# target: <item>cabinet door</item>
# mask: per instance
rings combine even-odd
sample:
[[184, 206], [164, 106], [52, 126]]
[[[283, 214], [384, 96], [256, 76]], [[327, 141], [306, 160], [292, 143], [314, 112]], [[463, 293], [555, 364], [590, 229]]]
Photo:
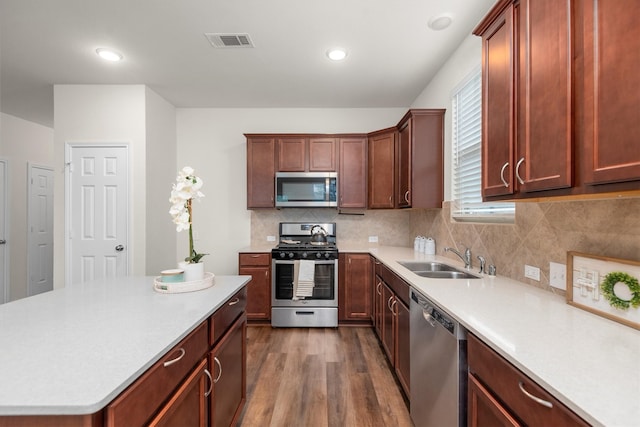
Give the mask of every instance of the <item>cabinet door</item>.
[[[571, 0], [521, 0], [517, 14], [519, 39], [518, 102], [517, 158], [515, 168], [518, 191], [528, 192], [571, 187], [573, 183], [572, 100], [572, 74], [571, 25]], [[489, 144], [493, 144], [494, 140], [488, 139]]]
[[482, 187], [483, 197], [507, 195], [513, 194], [515, 190], [514, 176], [515, 166], [513, 161], [514, 157], [514, 123], [515, 119], [514, 100], [514, 33], [513, 20], [514, 8], [510, 4], [485, 31], [479, 34], [482, 38], [483, 119], [482, 134]]
[[370, 209], [383, 208], [394, 208], [395, 179], [395, 131], [375, 135], [368, 138], [368, 206]]
[[468, 378], [468, 427], [518, 427], [522, 425], [513, 417], [509, 413], [473, 375], [469, 373]]
[[206, 371], [207, 361], [205, 358], [185, 381], [166, 404], [149, 424], [150, 427], [203, 427], [207, 425], [207, 399], [211, 390], [211, 380]]
[[211, 426], [224, 427], [234, 425], [240, 414], [246, 398], [246, 385], [245, 381], [246, 369], [246, 318], [243, 314], [211, 352], [209, 356], [209, 365], [213, 380], [213, 391], [210, 396], [210, 414], [209, 421]]
[[340, 163], [338, 179], [339, 193], [339, 207], [346, 208], [366, 208], [367, 180], [367, 163], [366, 138], [342, 138], [339, 143], [340, 149]]
[[247, 208], [265, 208], [274, 207], [275, 181], [275, 140], [272, 138], [247, 138]]
[[339, 254], [343, 260], [344, 278], [341, 288], [342, 301], [339, 301], [339, 308], [342, 320], [370, 320], [371, 316], [371, 264], [369, 254]]
[[379, 275], [375, 275], [374, 287], [373, 291], [374, 309], [373, 307], [374, 315], [374, 325], [375, 331], [379, 339], [382, 340], [382, 324], [384, 304], [383, 301], [383, 294], [382, 290], [383, 286], [383, 282]]
[[278, 171], [283, 172], [304, 172], [306, 169], [306, 138], [281, 138], [277, 140], [278, 163]]
[[247, 308], [246, 306], [247, 318], [250, 320], [270, 320], [271, 308], [271, 290], [270, 267], [260, 266], [240, 266], [239, 271], [239, 275], [249, 275], [253, 277], [247, 286]]
[[397, 157], [396, 161], [397, 165], [397, 207], [411, 207], [412, 164], [411, 160], [412, 154], [412, 120], [410, 117], [401, 127], [399, 131]]
[[396, 317], [396, 347], [395, 370], [398, 378], [407, 396], [410, 396], [410, 312], [408, 307], [398, 298], [396, 298], [397, 303], [394, 305], [394, 309]]
[[640, 28], [637, 23], [640, 12], [640, 2], [633, 0], [599, 1], [575, 1], [578, 12], [577, 23], [582, 26], [577, 38], [583, 42], [578, 53], [582, 66], [577, 67], [576, 84], [584, 85], [582, 97], [583, 109], [576, 119], [582, 128], [584, 175], [586, 184], [598, 184], [640, 180], [640, 122], [639, 118], [640, 92], [637, 86], [638, 66], [640, 62]]
[[309, 138], [309, 166], [308, 170], [311, 172], [317, 172], [326, 171], [337, 172], [337, 144], [335, 138]]
[[396, 301], [392, 290], [388, 287], [386, 283], [382, 282], [382, 299], [383, 305], [382, 310], [382, 321], [381, 325], [382, 331], [382, 344], [386, 354], [392, 366], [395, 366], [395, 319], [393, 305]]

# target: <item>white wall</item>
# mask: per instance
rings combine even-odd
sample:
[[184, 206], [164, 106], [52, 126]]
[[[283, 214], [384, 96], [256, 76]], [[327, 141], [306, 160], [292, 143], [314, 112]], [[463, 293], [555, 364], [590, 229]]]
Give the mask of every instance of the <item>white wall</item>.
[[480, 37], [469, 35], [447, 61], [412, 104], [410, 108], [446, 108], [445, 119], [445, 145], [444, 149], [445, 181], [445, 200], [451, 200], [451, 136], [452, 132], [451, 113], [451, 97], [454, 89], [468, 76], [475, 70], [479, 70], [481, 66], [481, 49], [482, 45]]
[[147, 183], [146, 194], [146, 275], [156, 275], [168, 266], [172, 266], [177, 257], [176, 252], [176, 245], [177, 237], [174, 226], [168, 213], [169, 205], [169, 190], [176, 177], [176, 157], [177, 153], [176, 138], [176, 112], [175, 107], [150, 89], [146, 87], [146, 179]]
[[[365, 133], [395, 125], [406, 111], [406, 108], [371, 109], [192, 109], [178, 108], [177, 113], [178, 169], [189, 164], [203, 180], [205, 198], [194, 206], [194, 230], [196, 237], [196, 251], [211, 254], [203, 259], [207, 270], [217, 274], [237, 274], [237, 251], [250, 244], [251, 212], [246, 209], [246, 140], [243, 133]], [[188, 252], [188, 237], [185, 231], [178, 236], [178, 257], [183, 258]], [[168, 201], [159, 211], [164, 212], [168, 206]], [[168, 197], [170, 189], [166, 187], [165, 193]]]
[[[28, 162], [43, 166], [54, 167], [53, 154], [54, 134], [53, 129], [9, 115], [2, 113], [0, 117], [0, 157], [7, 159], [9, 164], [8, 189], [8, 202], [10, 224], [7, 239], [10, 248], [9, 259], [10, 263], [9, 294], [9, 301], [27, 297], [27, 243], [28, 239], [27, 216]], [[59, 181], [63, 178], [56, 173], [54, 180]]]
[[67, 143], [129, 143], [130, 181], [130, 223], [128, 252], [130, 263], [130, 274], [145, 275], [146, 247], [146, 195], [148, 190], [146, 185], [145, 94], [146, 88], [142, 85], [54, 85], [54, 125], [55, 133], [54, 154], [56, 170], [61, 179], [56, 180], [54, 196], [54, 254], [54, 288], [63, 287], [65, 282], [65, 192], [63, 174], [63, 169], [65, 158], [65, 147]]

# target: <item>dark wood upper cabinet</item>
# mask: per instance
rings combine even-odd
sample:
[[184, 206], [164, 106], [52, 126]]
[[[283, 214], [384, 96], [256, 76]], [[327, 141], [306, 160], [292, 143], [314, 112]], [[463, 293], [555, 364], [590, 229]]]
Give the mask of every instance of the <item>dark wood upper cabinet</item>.
[[576, 80], [582, 93], [577, 104], [580, 108], [576, 121], [583, 131], [579, 133], [579, 140], [584, 149], [584, 182], [588, 187], [597, 188], [600, 184], [640, 180], [640, 91], [637, 86], [638, 69], [640, 65], [640, 4], [637, 0], [589, 1], [575, 1], [576, 15], [576, 43], [577, 47]]
[[517, 151], [515, 170], [517, 184], [520, 192], [528, 192], [571, 187], [573, 183], [572, 91], [571, 58], [572, 53], [571, 40], [571, 0], [521, 0], [516, 12], [519, 36], [517, 45], [519, 62], [517, 85], [518, 90]]
[[277, 139], [277, 153], [278, 163], [277, 170], [281, 172], [318, 172], [329, 171], [333, 172], [337, 171], [337, 138], [313, 137], [309, 138], [301, 136], [299, 137], [282, 137]]
[[337, 171], [337, 138], [309, 138], [309, 165], [308, 169], [310, 172]]
[[275, 139], [267, 137], [247, 137], [247, 208], [272, 208], [276, 205], [274, 203], [275, 185]]
[[307, 144], [307, 140], [304, 138], [279, 138], [277, 141], [278, 165], [278, 171], [285, 172], [306, 172]]
[[500, 0], [473, 32], [482, 37], [483, 85], [483, 196], [486, 201], [537, 197], [578, 196], [586, 194], [637, 191], [640, 178], [640, 121], [637, 114], [640, 103], [640, 93], [633, 82], [640, 62], [640, 30], [636, 24], [640, 16], [640, 2], [629, 0], [612, 2], [567, 0]]
[[388, 209], [394, 208], [395, 204], [395, 159], [396, 139], [397, 131], [395, 127], [370, 134], [368, 138], [368, 209], [375, 209], [383, 208]]
[[361, 137], [347, 138], [340, 138], [339, 143], [339, 155], [340, 157], [338, 177], [338, 205], [342, 208], [355, 208], [362, 209], [366, 208], [367, 204], [366, 198], [367, 194], [367, 138], [364, 136]]
[[411, 109], [403, 118], [398, 125], [399, 133], [396, 163], [397, 179], [397, 207], [426, 208], [441, 208], [444, 196], [443, 184], [444, 180], [443, 148], [444, 144], [444, 109]]

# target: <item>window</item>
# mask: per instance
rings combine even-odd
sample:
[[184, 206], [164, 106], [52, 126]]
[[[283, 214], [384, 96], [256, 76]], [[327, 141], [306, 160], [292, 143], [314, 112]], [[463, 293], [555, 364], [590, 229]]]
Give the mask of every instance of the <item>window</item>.
[[513, 222], [516, 206], [512, 203], [483, 203], [481, 189], [481, 126], [482, 120], [481, 73], [478, 68], [454, 90], [452, 98], [452, 182], [453, 201], [451, 213], [453, 218], [458, 221], [489, 222]]

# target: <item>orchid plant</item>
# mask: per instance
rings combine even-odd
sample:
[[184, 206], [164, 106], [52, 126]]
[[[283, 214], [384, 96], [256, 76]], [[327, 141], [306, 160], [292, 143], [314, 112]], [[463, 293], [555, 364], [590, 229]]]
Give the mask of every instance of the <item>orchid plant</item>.
[[193, 168], [187, 166], [178, 172], [177, 181], [173, 185], [170, 199], [171, 207], [169, 211], [178, 232], [189, 229], [189, 256], [184, 259], [188, 263], [198, 263], [206, 254], [196, 252], [194, 248], [192, 222], [193, 222], [192, 211], [192, 204], [193, 200], [198, 200], [205, 196], [200, 190], [203, 185], [202, 179], [196, 176]]

